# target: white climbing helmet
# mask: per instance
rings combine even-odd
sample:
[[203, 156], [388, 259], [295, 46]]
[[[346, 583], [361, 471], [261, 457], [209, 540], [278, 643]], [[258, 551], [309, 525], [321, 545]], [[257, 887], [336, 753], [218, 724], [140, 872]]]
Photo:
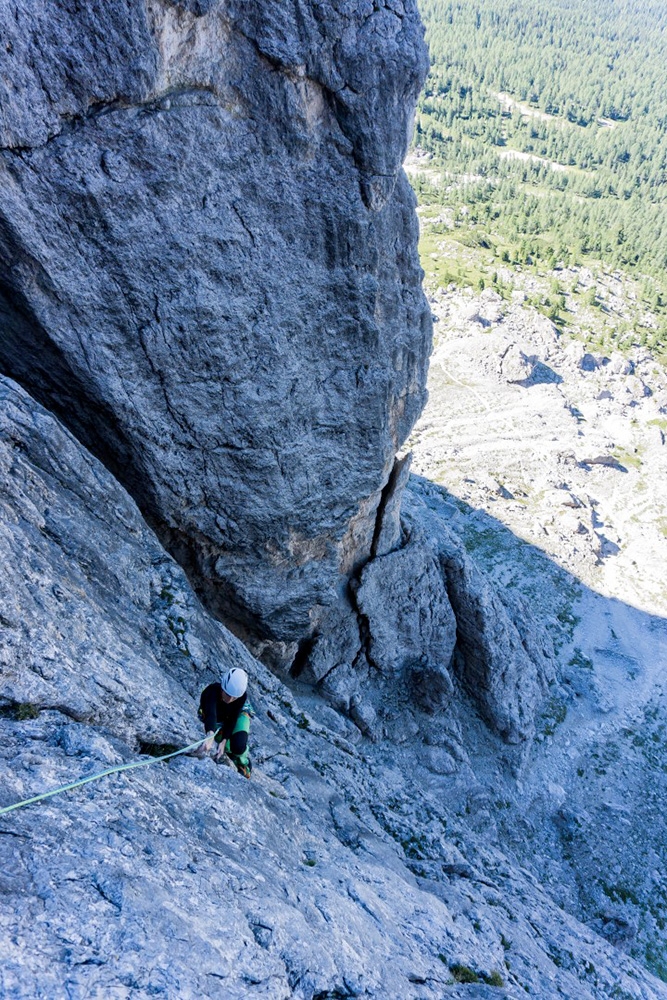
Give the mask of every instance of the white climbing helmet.
[[224, 692], [233, 698], [241, 697], [247, 691], [248, 678], [247, 674], [243, 669], [237, 668], [232, 668], [225, 673], [221, 679], [221, 685]]

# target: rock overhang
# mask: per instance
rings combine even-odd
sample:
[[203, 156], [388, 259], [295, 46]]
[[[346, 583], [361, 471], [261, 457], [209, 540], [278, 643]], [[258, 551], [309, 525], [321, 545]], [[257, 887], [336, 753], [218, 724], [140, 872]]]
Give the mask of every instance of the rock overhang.
[[[91, 7], [85, 20], [72, 24], [61, 9], [31, 65], [24, 43], [5, 56], [21, 66], [27, 98], [11, 102], [12, 113], [3, 123], [2, 174], [7, 195], [0, 217], [6, 333], [0, 346], [1, 366], [56, 412], [126, 485], [166, 544], [182, 558], [203, 597], [242, 634], [297, 641], [311, 630], [312, 607], [334, 600], [347, 566], [368, 556], [377, 503], [398, 450], [422, 408], [431, 334], [430, 314], [421, 290], [414, 198], [401, 169], [414, 103], [428, 64], [415, 4], [150, 3], [132, 10]], [[62, 51], [73, 56], [70, 77], [62, 69]], [[82, 56], [99, 52], [98, 75]]]

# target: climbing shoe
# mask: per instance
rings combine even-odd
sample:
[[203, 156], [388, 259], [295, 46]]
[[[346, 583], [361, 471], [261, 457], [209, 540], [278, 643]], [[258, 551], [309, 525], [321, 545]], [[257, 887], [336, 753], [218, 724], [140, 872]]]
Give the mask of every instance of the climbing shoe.
[[249, 760], [246, 764], [240, 761], [235, 760], [234, 763], [238, 772], [243, 776], [249, 779], [251, 776], [252, 766]]

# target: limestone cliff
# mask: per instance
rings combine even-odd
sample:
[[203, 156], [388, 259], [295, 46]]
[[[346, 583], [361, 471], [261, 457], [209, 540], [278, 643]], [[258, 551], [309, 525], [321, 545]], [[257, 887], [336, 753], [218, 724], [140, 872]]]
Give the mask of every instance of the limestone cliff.
[[531, 876], [501, 851], [490, 823], [491, 800], [510, 793], [499, 784], [497, 745], [487, 790], [474, 775], [465, 745], [480, 748], [488, 734], [453, 703], [447, 713], [405, 704], [388, 685], [383, 708], [391, 739], [375, 745], [309, 689], [290, 690], [203, 612], [179, 567], [167, 556], [122, 487], [58, 422], [16, 385], [0, 377], [0, 715], [1, 807], [157, 750], [155, 743], [186, 743], [198, 737], [195, 694], [225, 663], [247, 668], [257, 715], [251, 727], [252, 781], [210, 761], [183, 757], [98, 781], [0, 817], [0, 995], [6, 1000], [103, 997], [316, 1000], [335, 997], [374, 1000], [517, 1000], [526, 995], [591, 1000], [622, 996], [635, 1000], [663, 1000], [665, 986], [602, 938], [559, 909]]
[[[0, 825], [0, 994], [10, 1000], [169, 997], [424, 1000], [558, 995], [575, 1000], [662, 1000], [666, 987], [619, 948], [633, 940], [634, 898], [623, 883], [603, 887], [617, 907], [597, 914], [598, 892], [580, 909], [572, 904], [579, 872], [596, 872], [589, 846], [598, 829], [581, 797], [568, 804], [555, 753], [530, 775], [536, 709], [555, 675], [554, 622], [538, 628], [527, 604], [480, 570], [453, 529], [461, 519], [438, 487], [410, 475], [410, 459], [395, 457], [424, 402], [431, 319], [420, 289], [412, 195], [401, 169], [413, 103], [427, 64], [415, 4], [398, 0], [139, 0], [135, 3], [7, 0], [0, 9], [0, 446], [0, 692], [1, 807], [200, 734], [196, 696], [225, 666], [243, 665], [251, 678], [253, 779], [188, 756], [101, 781], [3, 816]], [[555, 687], [536, 739], [548, 750], [562, 706]], [[654, 715], [649, 729], [627, 730], [638, 755], [663, 737]], [[640, 810], [623, 858], [661, 867], [635, 847], [645, 813]], [[554, 841], [580, 856], [579, 868], [566, 869]], [[245, 645], [202, 607], [182, 568], [218, 618], [232, 626]], [[612, 857], [618, 841], [611, 838], [593, 857]], [[652, 875], [641, 884], [644, 896], [662, 882]]]
[[321, 617], [321, 609], [338, 602], [352, 570], [370, 556], [378, 505], [397, 451], [423, 407], [431, 318], [421, 290], [413, 196], [402, 170], [413, 108], [428, 62], [414, 0], [340, 2], [197, 0], [75, 4], [49, 0], [37, 8], [18, 0], [3, 6], [0, 63], [0, 366], [61, 418], [128, 488], [167, 547], [180, 560], [214, 612], [248, 640], [269, 640], [287, 664]]

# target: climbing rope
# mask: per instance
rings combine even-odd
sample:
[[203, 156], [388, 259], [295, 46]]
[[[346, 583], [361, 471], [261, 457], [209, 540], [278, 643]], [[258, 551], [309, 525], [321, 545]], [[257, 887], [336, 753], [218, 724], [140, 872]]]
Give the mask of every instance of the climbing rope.
[[190, 745], [159, 757], [154, 757], [148, 760], [143, 760], [116, 766], [55, 789], [13, 804], [0, 809], [0, 816], [16, 809], [35, 803], [78, 787], [87, 783], [112, 774], [150, 765], [180, 755], [197, 748], [205, 741], [206, 737]]

